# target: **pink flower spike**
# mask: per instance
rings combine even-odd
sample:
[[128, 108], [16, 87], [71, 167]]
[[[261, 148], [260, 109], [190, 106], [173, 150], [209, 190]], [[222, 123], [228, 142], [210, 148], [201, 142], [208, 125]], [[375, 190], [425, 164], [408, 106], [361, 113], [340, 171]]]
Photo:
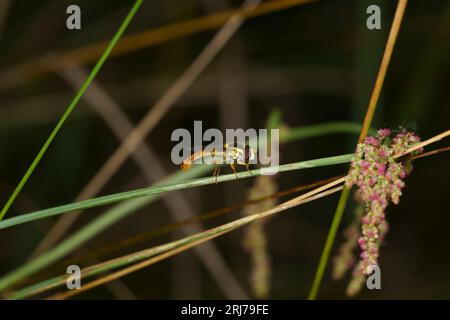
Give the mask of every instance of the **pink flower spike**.
[[[358, 144], [351, 166], [347, 183], [358, 186], [357, 194], [365, 206], [365, 215], [359, 220], [361, 224], [361, 233], [357, 241], [361, 250], [356, 276], [368, 276], [368, 266], [378, 265], [379, 249], [387, 231], [387, 223], [385, 216], [385, 211], [389, 203], [398, 204], [405, 184], [403, 181], [410, 172], [410, 166], [396, 162], [394, 155], [403, 153], [414, 144], [420, 141], [419, 137], [411, 132], [403, 131], [399, 133], [391, 140], [383, 140], [392, 134], [390, 129], [384, 128], [377, 131], [377, 137], [366, 137], [363, 143]], [[418, 150], [413, 154], [418, 154], [422, 150]]]

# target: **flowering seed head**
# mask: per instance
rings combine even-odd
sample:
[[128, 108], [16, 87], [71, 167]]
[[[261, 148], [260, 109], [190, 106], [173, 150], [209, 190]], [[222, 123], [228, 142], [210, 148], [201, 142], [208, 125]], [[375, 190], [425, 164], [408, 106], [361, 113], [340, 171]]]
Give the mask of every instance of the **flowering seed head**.
[[[352, 159], [350, 172], [345, 184], [350, 187], [356, 184], [359, 197], [365, 205], [365, 214], [361, 219], [361, 234], [357, 241], [361, 251], [360, 260], [354, 272], [354, 277], [357, 277], [350, 286], [349, 293], [354, 294], [361, 281], [361, 276], [369, 276], [370, 266], [378, 264], [379, 250], [380, 244], [388, 229], [385, 219], [385, 210], [390, 201], [398, 205], [405, 183], [403, 181], [410, 172], [411, 166], [395, 161], [394, 156], [398, 154], [402, 154], [409, 148], [421, 140], [415, 133], [403, 130], [391, 138], [391, 129], [386, 128], [377, 130], [377, 135], [366, 137], [362, 143], [358, 144], [356, 151]], [[413, 153], [418, 154], [424, 150], [420, 149]]]

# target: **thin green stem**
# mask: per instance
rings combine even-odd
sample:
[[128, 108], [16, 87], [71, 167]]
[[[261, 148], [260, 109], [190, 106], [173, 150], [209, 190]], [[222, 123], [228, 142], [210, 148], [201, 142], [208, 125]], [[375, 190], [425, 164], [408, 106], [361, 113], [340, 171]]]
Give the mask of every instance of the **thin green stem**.
[[314, 300], [317, 295], [320, 285], [328, 260], [338, 229], [344, 213], [346, 204], [350, 194], [350, 188], [344, 188], [342, 189], [337, 209], [332, 221], [323, 251], [322, 252], [319, 263], [313, 283], [310, 291], [308, 297], [309, 300]]
[[120, 26], [118, 30], [108, 45], [89, 75], [65, 111], [57, 124], [51, 133], [27, 170], [17, 186], [7, 201], [0, 213], [0, 219], [1, 221], [19, 194], [41, 160], [54, 139], [63, 125], [82, 97], [86, 90], [94, 79], [115, 46], [121, 37], [142, 3], [144, 0], [137, 0]]

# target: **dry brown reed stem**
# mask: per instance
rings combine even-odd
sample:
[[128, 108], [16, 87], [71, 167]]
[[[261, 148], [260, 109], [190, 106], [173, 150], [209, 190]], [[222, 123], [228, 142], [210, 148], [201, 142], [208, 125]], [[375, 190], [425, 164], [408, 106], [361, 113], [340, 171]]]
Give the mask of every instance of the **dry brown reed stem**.
[[270, 210], [245, 217], [229, 223], [206, 231], [201, 234], [194, 235], [197, 237], [201, 237], [202, 235], [211, 234], [211, 235], [205, 237], [191, 242], [187, 244], [163, 253], [151, 258], [98, 279], [83, 285], [79, 290], [74, 290], [57, 294], [46, 299], [53, 300], [60, 300], [69, 298], [108, 282], [114, 280], [158, 262], [182, 252], [195, 246], [218, 237], [229, 232], [248, 224], [256, 220], [264, 218], [287, 209], [334, 193], [342, 189], [342, 185], [320, 193], [315, 193], [308, 197], [305, 195], [313, 193], [311, 192], [298, 197], [296, 203], [289, 201], [289, 204], [285, 203]]
[[450, 130], [448, 130], [431, 138], [417, 144], [411, 147], [402, 154], [396, 156], [395, 158], [397, 158], [410, 153], [416, 150], [441, 140], [450, 135]]
[[410, 157], [411, 161], [412, 160], [425, 157], [432, 155], [435, 155], [444, 152], [450, 151], [450, 146], [446, 147], [445, 147], [434, 150], [420, 154]]
[[407, 0], [399, 0], [386, 45], [382, 60], [372, 92], [368, 106], [363, 123], [358, 142], [362, 142], [367, 135], [371, 125], [373, 117], [381, 91], [386, 75], [387, 71], [392, 55], [398, 35], [403, 18], [407, 3]]
[[[123, 55], [163, 43], [178, 38], [217, 28], [221, 26], [234, 15], [239, 14], [246, 18], [251, 18], [268, 14], [312, 2], [317, 0], [277, 0], [263, 3], [254, 10], [248, 11], [241, 8], [221, 11], [221, 12], [181, 22], [171, 24], [145, 31], [123, 37], [111, 54], [111, 57]], [[86, 64], [95, 61], [103, 51], [108, 42], [102, 42], [78, 48], [61, 53], [56, 56], [46, 56], [39, 58], [14, 66], [2, 72], [0, 78], [9, 80], [0, 82], [0, 89], [5, 89], [38, 75], [59, 70], [65, 68], [65, 61], [68, 59], [75, 61], [80, 64]]]

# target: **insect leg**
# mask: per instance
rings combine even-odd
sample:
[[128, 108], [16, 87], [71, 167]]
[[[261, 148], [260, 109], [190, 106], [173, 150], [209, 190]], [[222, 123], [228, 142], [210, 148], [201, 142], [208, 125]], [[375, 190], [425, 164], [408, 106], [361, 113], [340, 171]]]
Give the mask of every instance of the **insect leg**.
[[235, 163], [231, 163], [230, 166], [232, 169], [234, 173], [236, 178], [237, 178], [236, 165]]
[[217, 181], [217, 180], [221, 170], [221, 169], [220, 165], [218, 168], [217, 166], [214, 170], [213, 175], [215, 178], [215, 184], [219, 183]]
[[211, 154], [212, 162], [214, 165], [216, 164], [215, 159], [216, 154], [216, 150], [215, 148], [211, 150]]
[[218, 167], [215, 167], [213, 171], [213, 172], [212, 176], [215, 177], [217, 176], [217, 173]]

